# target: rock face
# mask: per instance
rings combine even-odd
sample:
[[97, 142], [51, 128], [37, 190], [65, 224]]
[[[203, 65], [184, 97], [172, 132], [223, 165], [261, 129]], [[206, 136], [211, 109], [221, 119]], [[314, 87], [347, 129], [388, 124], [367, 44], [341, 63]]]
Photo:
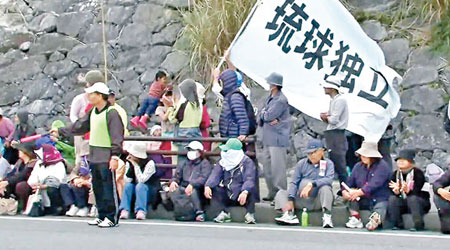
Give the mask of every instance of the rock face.
[[[0, 94], [0, 106], [10, 117], [20, 108], [25, 108], [33, 114], [33, 125], [39, 127], [48, 126], [54, 118], [67, 117], [72, 99], [83, 91], [84, 86], [76, 80], [78, 75], [94, 68], [102, 68], [104, 63], [102, 30], [99, 0], [40, 0], [30, 1], [16, 0], [2, 0], [0, 4]], [[188, 74], [189, 56], [182, 51], [176, 50], [174, 44], [178, 44], [177, 48], [182, 48], [190, 42], [179, 36], [183, 24], [178, 9], [189, 8], [189, 0], [108, 0], [105, 6], [107, 57], [110, 78], [108, 84], [116, 93], [119, 103], [131, 114], [135, 112], [138, 104], [147, 94], [148, 88], [158, 70], [163, 69], [182, 79]], [[397, 85], [403, 106], [397, 118], [392, 121], [395, 137], [392, 150], [395, 155], [402, 148], [413, 148], [418, 150], [417, 164], [422, 167], [426, 164], [433, 163], [446, 168], [450, 162], [450, 152], [449, 136], [443, 129], [443, 117], [450, 94], [450, 67], [442, 56], [432, 53], [428, 47], [418, 48], [398, 31], [376, 20], [366, 20], [360, 24], [363, 29], [384, 51], [387, 65], [403, 75], [403, 81]], [[326, 125], [292, 108], [294, 119], [289, 161], [293, 163], [306, 155], [302, 152], [310, 138], [322, 138]], [[401, 0], [348, 0], [351, 9], [373, 14], [390, 11]], [[254, 106], [260, 108], [269, 93], [259, 87], [253, 87], [251, 97]], [[215, 98], [208, 93], [208, 109], [213, 120], [217, 121], [221, 110], [214, 105]], [[17, 8], [8, 7], [16, 4], [27, 21], [27, 26]]]

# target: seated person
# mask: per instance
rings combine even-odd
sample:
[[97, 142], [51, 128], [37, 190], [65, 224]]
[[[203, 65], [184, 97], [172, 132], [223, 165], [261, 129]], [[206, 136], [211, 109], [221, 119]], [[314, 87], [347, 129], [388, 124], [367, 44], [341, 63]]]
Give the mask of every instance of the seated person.
[[38, 162], [36, 155], [34, 152], [34, 143], [26, 143], [24, 144], [19, 144], [15, 147], [19, 152], [19, 159], [16, 163], [12, 171], [7, 174], [6, 178], [0, 181], [0, 196], [7, 198], [16, 198], [19, 202], [19, 207], [22, 207], [25, 211], [27, 201], [29, 196], [32, 192], [32, 190], [27, 183], [27, 181], [32, 172], [34, 167]]
[[212, 199], [214, 203], [220, 207], [221, 211], [214, 221], [218, 223], [231, 222], [231, 217], [229, 211], [229, 206], [244, 206], [247, 211], [245, 218], [246, 224], [252, 224], [257, 223], [254, 216], [255, 210], [256, 184], [257, 174], [255, 164], [249, 157], [244, 154], [242, 142], [236, 138], [230, 138], [225, 145], [220, 145], [221, 153], [221, 159], [215, 166], [205, 185], [205, 190], [204, 194], [207, 199]]
[[77, 175], [69, 177], [69, 182], [61, 185], [60, 190], [63, 202], [65, 207], [69, 208], [65, 215], [71, 217], [84, 217], [88, 216], [89, 211], [88, 206], [88, 201], [89, 191], [92, 185], [90, 171], [88, 163], [84, 157], [81, 163]]
[[392, 175], [389, 185], [392, 192], [389, 198], [388, 209], [388, 216], [389, 220], [393, 225], [394, 229], [404, 227], [402, 219], [402, 214], [407, 213], [411, 213], [414, 223], [414, 227], [410, 231], [423, 230], [424, 228], [424, 222], [423, 217], [430, 209], [430, 199], [429, 192], [421, 190], [425, 183], [425, 176], [422, 170], [414, 166], [415, 150], [402, 150], [396, 160], [397, 168], [398, 168]]
[[128, 219], [129, 217], [133, 195], [136, 197], [134, 207], [137, 220], [145, 220], [148, 210], [148, 204], [154, 202], [160, 188], [160, 179], [161, 173], [158, 173], [154, 162], [148, 158], [146, 151], [146, 145], [143, 143], [136, 142], [131, 144], [127, 150], [129, 154], [126, 160], [126, 172], [125, 177], [126, 181], [119, 209], [121, 210], [120, 219]]
[[325, 148], [320, 140], [315, 139], [311, 139], [308, 144], [305, 152], [308, 154], [308, 158], [303, 159], [298, 162], [291, 182], [288, 191], [282, 190], [278, 191], [275, 197], [275, 209], [283, 209], [283, 216], [275, 219], [278, 223], [291, 225], [300, 223], [294, 212], [294, 208], [301, 209], [306, 208], [308, 211], [321, 209], [323, 213], [323, 228], [333, 228], [331, 213], [333, 199], [332, 186], [334, 175], [334, 165], [331, 160], [324, 158]]
[[448, 169], [438, 180], [433, 183], [433, 189], [435, 194], [434, 199], [435, 204], [438, 209], [439, 216], [441, 224], [441, 229], [442, 233], [446, 234], [450, 234], [450, 192], [449, 188], [450, 184], [450, 169]]
[[203, 189], [207, 179], [211, 172], [212, 167], [209, 161], [203, 157], [204, 148], [202, 143], [195, 141], [189, 143], [186, 147], [188, 151], [187, 156], [188, 160], [180, 162], [176, 169], [175, 175], [172, 179], [169, 190], [170, 194], [169, 195], [171, 199], [175, 199], [172, 194], [180, 195], [185, 194], [190, 198], [196, 212], [196, 221], [202, 222], [206, 220], [202, 206], [201, 194], [203, 194]]
[[[7, 159], [4, 158], [0, 152], [0, 181], [6, 177], [7, 175], [11, 170], [11, 166], [7, 160]], [[1, 142], [1, 138], [0, 140]]]
[[350, 217], [345, 226], [349, 228], [363, 228], [363, 224], [360, 217], [360, 210], [368, 210], [372, 212], [369, 222], [365, 226], [370, 232], [376, 229], [381, 225], [385, 218], [390, 192], [388, 185], [390, 178], [392, 172], [387, 163], [382, 159], [382, 155], [378, 152], [377, 143], [364, 141], [360, 149], [354, 152], [360, 156], [361, 161], [354, 166], [351, 176], [347, 179], [347, 185], [351, 189], [342, 191], [342, 197], [349, 202]]
[[45, 208], [47, 214], [58, 215], [62, 212], [62, 201], [59, 188], [66, 177], [66, 170], [62, 156], [56, 148], [50, 145], [43, 145], [41, 149], [41, 153], [38, 153], [38, 157], [41, 159], [41, 163], [35, 166], [27, 182], [34, 192], [40, 190], [42, 197], [42, 202]]

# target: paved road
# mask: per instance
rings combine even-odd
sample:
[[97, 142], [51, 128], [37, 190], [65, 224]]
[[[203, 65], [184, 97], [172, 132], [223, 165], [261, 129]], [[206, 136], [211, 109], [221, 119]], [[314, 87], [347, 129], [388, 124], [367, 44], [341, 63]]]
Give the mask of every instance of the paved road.
[[127, 249], [163, 249], [168, 250], [175, 249], [186, 250], [190, 249], [201, 250], [238, 250], [242, 249], [251, 250], [274, 249], [278, 250], [301, 249], [315, 250], [332, 249], [358, 250], [381, 249], [434, 249], [450, 249], [450, 237], [437, 233], [411, 233], [407, 231], [398, 232], [386, 231], [371, 233], [361, 230], [332, 229], [291, 227], [282, 227], [274, 225], [262, 224], [249, 226], [244, 224], [233, 224], [219, 225], [211, 223], [182, 223], [159, 220], [148, 220], [144, 222], [128, 221], [122, 221], [119, 227], [110, 229], [102, 229], [88, 226], [85, 219], [69, 219], [61, 217], [44, 217], [35, 219], [26, 217], [0, 217], [0, 250], [18, 249], [23, 250], [29, 249], [38, 250], [81, 250], [94, 249], [98, 250]]

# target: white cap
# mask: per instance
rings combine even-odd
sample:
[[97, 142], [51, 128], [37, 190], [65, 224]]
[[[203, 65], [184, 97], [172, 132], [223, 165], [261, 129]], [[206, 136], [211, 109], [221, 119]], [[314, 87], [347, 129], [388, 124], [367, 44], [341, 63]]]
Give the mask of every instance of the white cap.
[[85, 92], [88, 93], [92, 93], [97, 92], [102, 94], [109, 95], [109, 91], [110, 91], [106, 84], [101, 82], [98, 82], [96, 83], [90, 87], [85, 89]]
[[189, 143], [185, 148], [189, 150], [194, 150], [203, 151], [204, 149], [203, 144], [201, 142], [197, 141], [193, 141]]
[[334, 89], [339, 91], [341, 86], [341, 79], [339, 77], [335, 76], [330, 76], [320, 85], [324, 88], [329, 88]]

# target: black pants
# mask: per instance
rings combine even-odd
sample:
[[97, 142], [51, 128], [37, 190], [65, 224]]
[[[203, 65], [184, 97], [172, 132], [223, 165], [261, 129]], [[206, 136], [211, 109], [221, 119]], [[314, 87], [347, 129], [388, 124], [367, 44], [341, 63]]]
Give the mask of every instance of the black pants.
[[[213, 196], [212, 200], [217, 207], [221, 209], [220, 211], [224, 211], [228, 213], [229, 211], [229, 207], [236, 206], [241, 206], [237, 200], [231, 200], [227, 195], [226, 189], [222, 187], [215, 187], [213, 191]], [[255, 201], [254, 194], [253, 196], [250, 192], [247, 197], [247, 201], [244, 205], [248, 213], [254, 213], [255, 211]]]
[[438, 209], [439, 216], [441, 225], [441, 229], [442, 233], [446, 234], [450, 234], [450, 202], [442, 199], [439, 195], [434, 195], [434, 200], [435, 204]]
[[60, 189], [55, 187], [49, 187], [46, 189], [47, 193], [47, 194], [50, 200], [50, 208], [47, 209], [46, 212], [47, 213], [51, 215], [61, 215], [61, 213], [63, 210], [61, 209], [62, 205], [62, 200], [61, 196]]
[[348, 174], [346, 168], [347, 165], [346, 160], [346, 154], [348, 147], [347, 140], [345, 134], [345, 130], [327, 130], [324, 134], [326, 141], [327, 147], [330, 151], [329, 155], [330, 159], [334, 164], [335, 170], [338, 176], [339, 182], [346, 182]]
[[430, 210], [430, 204], [429, 200], [424, 199], [421, 197], [414, 195], [407, 196], [407, 198], [405, 199], [393, 195], [389, 197], [388, 209], [389, 221], [395, 226], [402, 228], [404, 227], [402, 218], [402, 214], [409, 213], [412, 215], [413, 221], [416, 229], [420, 230], [424, 230], [424, 222], [423, 218], [426, 213]]
[[118, 219], [119, 205], [118, 197], [114, 174], [109, 168], [109, 163], [91, 163], [90, 166], [92, 173], [92, 183], [98, 211], [98, 217], [101, 221], [107, 218], [112, 222], [116, 224], [118, 223]]
[[69, 184], [61, 184], [60, 186], [60, 190], [64, 205], [68, 210], [72, 204], [79, 208], [83, 208], [87, 207], [89, 191], [89, 189], [85, 187], [75, 187]]

